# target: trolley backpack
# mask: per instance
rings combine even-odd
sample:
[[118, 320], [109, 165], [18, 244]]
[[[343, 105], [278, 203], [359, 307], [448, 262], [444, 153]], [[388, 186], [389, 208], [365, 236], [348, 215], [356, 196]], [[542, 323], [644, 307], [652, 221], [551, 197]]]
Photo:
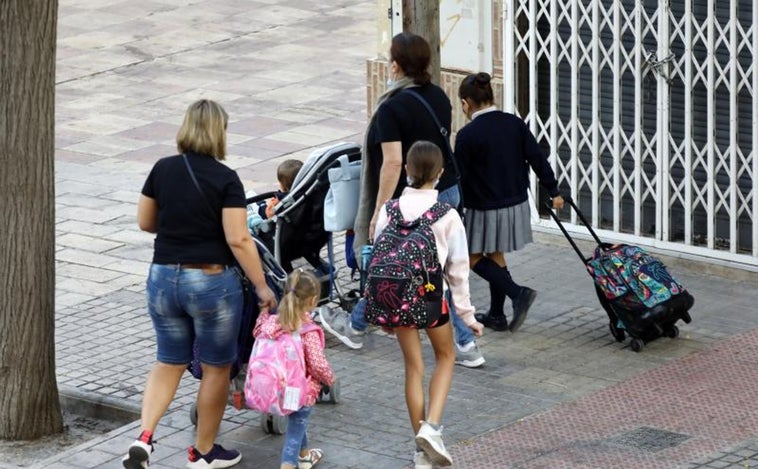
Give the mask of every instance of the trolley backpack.
[[366, 320], [372, 324], [384, 327], [407, 327], [424, 328], [428, 326], [429, 320], [439, 317], [443, 301], [443, 269], [439, 262], [435, 238], [431, 226], [453, 208], [448, 204], [437, 202], [413, 222], [404, 220], [399, 207], [399, 199], [387, 201], [388, 224], [374, 242], [372, 257], [367, 270], [365, 294], [367, 301], [365, 313]]
[[318, 331], [323, 345], [324, 339], [322, 330], [314, 324], [308, 323], [303, 325], [299, 331], [281, 334], [275, 338], [258, 337], [255, 341], [248, 366], [245, 387], [245, 396], [248, 407], [261, 412], [284, 416], [302, 408], [306, 402], [309, 390], [301, 334], [313, 331]]
[[650, 255], [643, 249], [637, 246], [622, 244], [606, 248], [599, 246], [595, 249], [594, 256], [587, 262], [586, 267], [600, 289], [608, 300], [615, 301], [632, 311], [641, 311], [658, 305], [683, 292], [684, 288], [674, 279], [665, 266], [660, 260]]
[[544, 203], [545, 207], [584, 264], [593, 281], [595, 292], [602, 306], [608, 314], [610, 331], [616, 341], [623, 342], [628, 334], [632, 338], [631, 349], [636, 352], [641, 351], [645, 343], [664, 336], [675, 338], [680, 333], [675, 323], [680, 319], [689, 324], [692, 319], [689, 312], [694, 303], [694, 298], [670, 273], [663, 263], [638, 246], [619, 244], [615, 245], [601, 241], [589, 222], [570, 197], [564, 197], [566, 204], [572, 208], [597, 244], [592, 256], [586, 258], [550, 204]]

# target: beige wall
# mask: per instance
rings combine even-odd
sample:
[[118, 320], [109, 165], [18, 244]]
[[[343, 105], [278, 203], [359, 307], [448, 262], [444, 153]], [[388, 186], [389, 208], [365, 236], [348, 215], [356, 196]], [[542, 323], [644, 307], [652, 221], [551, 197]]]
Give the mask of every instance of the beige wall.
[[[372, 114], [375, 101], [385, 90], [388, 74], [387, 59], [391, 37], [391, 25], [387, 16], [388, 0], [379, 0], [377, 14], [378, 33], [377, 38], [377, 57], [367, 60], [367, 103], [368, 117]], [[503, 0], [493, 0], [492, 8], [493, 22], [492, 38], [493, 84], [496, 103], [502, 103], [503, 85], [502, 16]], [[472, 72], [446, 69], [442, 63], [441, 87], [445, 90], [453, 105], [453, 134], [466, 123], [457, 95], [458, 88], [462, 79]]]

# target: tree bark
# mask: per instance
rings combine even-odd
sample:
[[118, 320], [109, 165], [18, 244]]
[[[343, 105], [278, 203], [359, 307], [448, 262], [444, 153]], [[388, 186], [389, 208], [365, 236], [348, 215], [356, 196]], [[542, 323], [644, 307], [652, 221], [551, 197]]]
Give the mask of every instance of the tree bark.
[[403, 30], [424, 37], [429, 44], [432, 52], [429, 71], [433, 83], [440, 85], [441, 77], [440, 52], [440, 22], [439, 17], [440, 13], [439, 4], [439, 0], [403, 0]]
[[1, 0], [0, 5], [0, 323], [0, 440], [27, 440], [62, 432], [63, 426], [55, 373], [54, 310], [55, 279], [54, 264], [55, 247], [54, 190], [54, 121], [56, 32], [58, 0]]

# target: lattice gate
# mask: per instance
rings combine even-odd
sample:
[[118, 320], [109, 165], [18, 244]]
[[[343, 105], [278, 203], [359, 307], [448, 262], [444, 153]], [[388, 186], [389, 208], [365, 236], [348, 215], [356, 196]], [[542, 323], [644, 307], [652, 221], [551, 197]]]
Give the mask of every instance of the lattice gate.
[[[624, 240], [758, 267], [758, 67], [755, 63], [758, 50], [758, 0], [505, 0], [503, 18], [504, 74], [504, 109], [521, 114], [548, 150], [563, 191], [570, 193], [602, 234]], [[547, 229], [553, 224], [543, 217], [538, 225]]]

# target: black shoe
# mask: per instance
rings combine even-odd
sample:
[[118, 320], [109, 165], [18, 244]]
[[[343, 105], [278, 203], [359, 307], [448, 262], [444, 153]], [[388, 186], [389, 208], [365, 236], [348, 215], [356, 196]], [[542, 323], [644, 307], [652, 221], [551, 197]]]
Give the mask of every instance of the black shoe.
[[475, 313], [475, 317], [477, 321], [481, 323], [486, 327], [490, 328], [496, 331], [504, 331], [508, 330], [508, 323], [506, 317], [503, 315], [494, 316], [489, 313]]
[[510, 326], [510, 332], [516, 332], [520, 327], [526, 318], [528, 310], [534, 301], [537, 295], [537, 292], [527, 287], [522, 287], [522, 290], [518, 297], [513, 302], [513, 309], [514, 311], [513, 320]]

